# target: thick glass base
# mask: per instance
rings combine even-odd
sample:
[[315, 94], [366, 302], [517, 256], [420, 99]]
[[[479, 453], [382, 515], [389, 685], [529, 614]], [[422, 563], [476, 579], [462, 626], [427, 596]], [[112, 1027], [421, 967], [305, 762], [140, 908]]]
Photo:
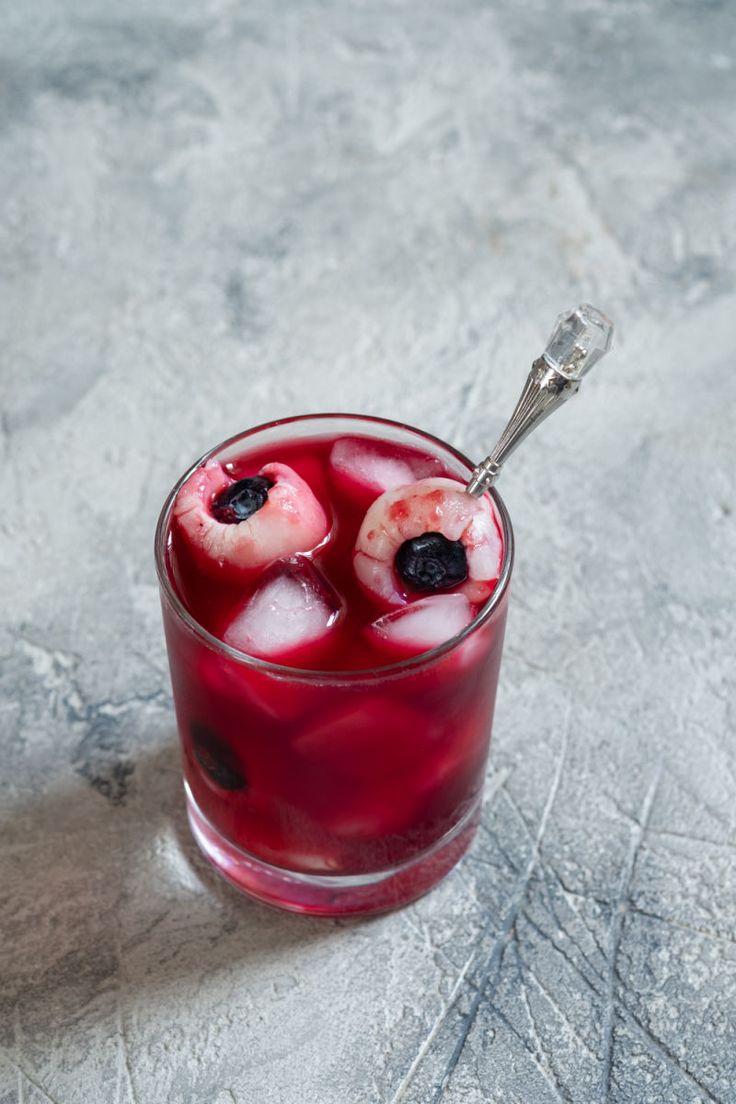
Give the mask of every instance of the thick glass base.
[[300, 873], [271, 865], [242, 850], [224, 837], [203, 816], [185, 782], [189, 821], [195, 839], [206, 858], [225, 879], [242, 892], [267, 904], [290, 911], [328, 917], [367, 915], [388, 911], [405, 905], [425, 894], [449, 872], [469, 847], [474, 837], [480, 817], [480, 798], [454, 828], [428, 850], [405, 864], [373, 874], [347, 875], [320, 875]]

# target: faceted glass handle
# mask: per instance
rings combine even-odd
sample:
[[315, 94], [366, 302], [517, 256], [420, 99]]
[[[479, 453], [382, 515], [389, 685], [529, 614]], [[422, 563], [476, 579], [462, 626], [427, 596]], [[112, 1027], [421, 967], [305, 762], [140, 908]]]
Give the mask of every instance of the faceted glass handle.
[[549, 366], [556, 369], [568, 378], [579, 380], [610, 350], [613, 336], [613, 326], [610, 320], [598, 309], [588, 304], [584, 304], [567, 315], [560, 315], [542, 356]]
[[529, 433], [579, 389], [581, 378], [612, 348], [613, 324], [600, 310], [588, 304], [584, 304], [568, 314], [559, 317], [544, 352], [534, 363], [513, 413], [493, 450], [475, 469], [466, 489], [471, 496], [479, 497], [495, 483], [505, 462]]

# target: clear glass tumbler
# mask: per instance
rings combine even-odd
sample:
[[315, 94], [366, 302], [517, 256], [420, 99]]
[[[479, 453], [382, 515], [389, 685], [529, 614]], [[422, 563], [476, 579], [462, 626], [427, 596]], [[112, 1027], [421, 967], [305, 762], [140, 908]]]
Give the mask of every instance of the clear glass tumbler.
[[349, 435], [418, 448], [438, 458], [450, 474], [467, 481], [474, 464], [448, 444], [420, 430], [396, 422], [354, 415], [328, 414], [292, 418], [253, 428], [212, 449], [177, 482], [163, 507], [156, 530], [155, 551], [176, 712], [182, 747], [186, 798], [191, 829], [205, 856], [228, 881], [245, 893], [270, 904], [295, 911], [328, 916], [375, 913], [404, 905], [426, 892], [451, 869], [469, 846], [477, 829], [499, 671], [513, 556], [513, 535], [508, 513], [498, 493], [491, 491], [503, 531], [504, 553], [500, 578], [488, 602], [465, 630], [427, 653], [357, 672], [302, 670], [251, 657], [217, 639], [192, 617], [178, 594], [171, 554], [171, 513], [178, 489], [199, 464], [214, 457], [224, 463], [253, 448]]

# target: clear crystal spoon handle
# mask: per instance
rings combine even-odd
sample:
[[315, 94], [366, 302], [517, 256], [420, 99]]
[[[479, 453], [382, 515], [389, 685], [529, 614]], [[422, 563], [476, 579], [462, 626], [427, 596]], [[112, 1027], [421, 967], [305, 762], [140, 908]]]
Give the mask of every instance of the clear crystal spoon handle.
[[588, 304], [583, 304], [571, 312], [560, 316], [542, 355], [534, 362], [516, 406], [496, 445], [487, 457], [475, 468], [466, 490], [472, 496], [481, 497], [497, 480], [504, 463], [528, 435], [549, 415], [578, 391], [582, 377], [612, 348], [613, 324], [600, 310]]

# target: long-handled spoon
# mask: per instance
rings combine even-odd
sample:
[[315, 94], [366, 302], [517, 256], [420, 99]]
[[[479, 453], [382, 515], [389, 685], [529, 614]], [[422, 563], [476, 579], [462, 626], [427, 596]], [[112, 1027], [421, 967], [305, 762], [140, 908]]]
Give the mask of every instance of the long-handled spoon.
[[534, 363], [515, 408], [495, 447], [475, 469], [466, 489], [469, 495], [480, 498], [497, 480], [504, 463], [526, 437], [550, 414], [578, 391], [583, 377], [612, 348], [613, 324], [600, 310], [588, 304], [583, 304], [568, 314], [560, 316], [544, 351]]

